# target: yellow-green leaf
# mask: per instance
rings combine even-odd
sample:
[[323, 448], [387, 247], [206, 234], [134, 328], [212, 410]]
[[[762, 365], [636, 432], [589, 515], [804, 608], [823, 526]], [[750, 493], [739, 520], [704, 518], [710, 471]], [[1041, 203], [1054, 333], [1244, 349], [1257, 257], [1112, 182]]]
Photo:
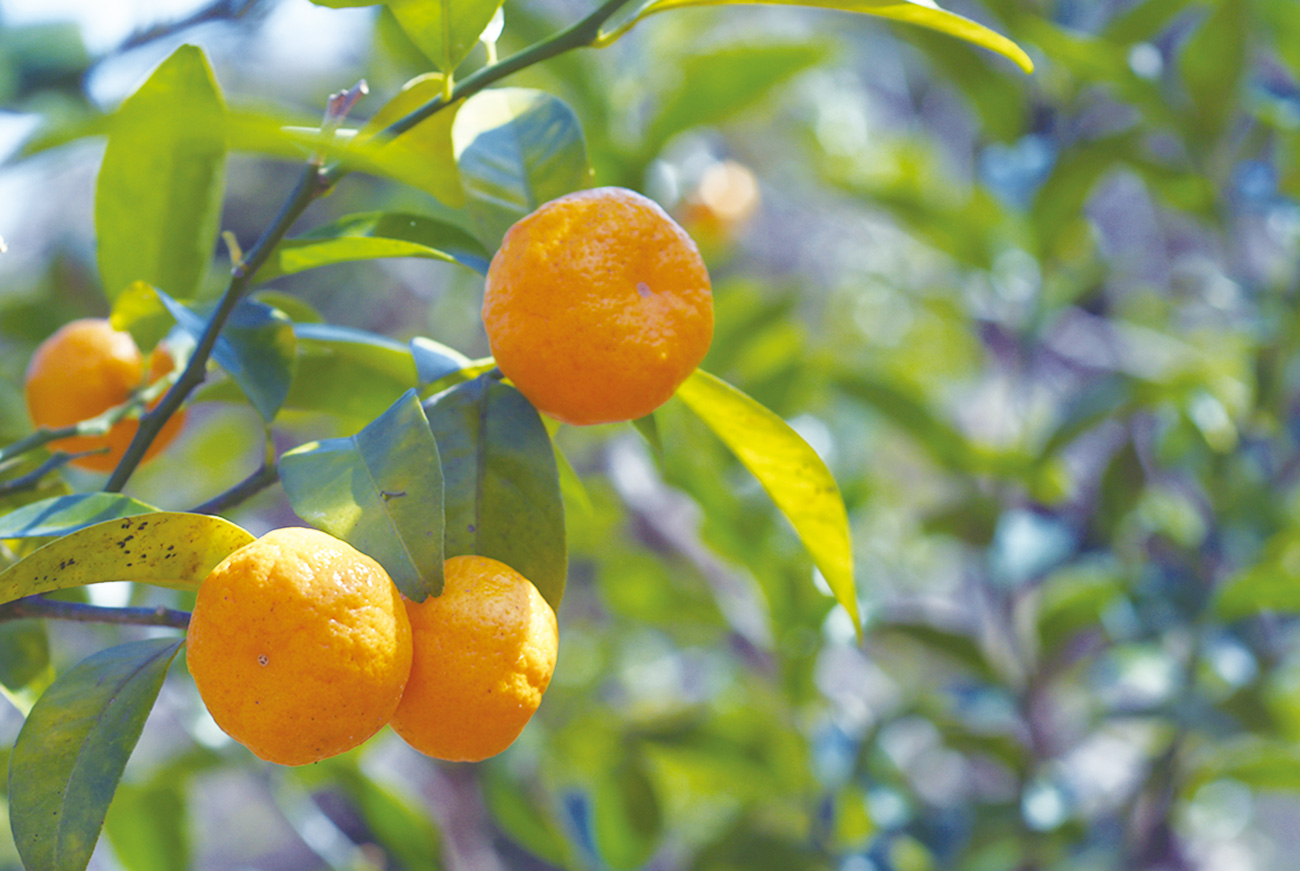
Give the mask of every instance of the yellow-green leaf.
[[451, 105], [386, 143], [381, 141], [371, 142], [372, 137], [388, 126], [441, 95], [444, 89], [444, 76], [439, 73], [426, 73], [406, 83], [399, 92], [382, 107], [359, 132], [354, 145], [372, 144], [371, 160], [384, 164], [394, 176], [433, 195], [448, 206], [459, 207], [466, 201], [458, 173], [452, 144], [451, 127], [460, 104]]
[[847, 610], [860, 637], [861, 629], [854, 578], [850, 531], [847, 514], [838, 486], [822, 460], [804, 440], [778, 416], [730, 384], [699, 369], [679, 389], [676, 394], [727, 445], [758, 480], [795, 529], [841, 605]]
[[798, 5], [866, 14], [920, 26], [953, 36], [1007, 57], [1027, 73], [1033, 72], [1033, 61], [1016, 43], [996, 32], [963, 16], [941, 9], [930, 0], [651, 0], [628, 22], [609, 34], [603, 34], [596, 43], [603, 46], [615, 40], [639, 21], [652, 14], [673, 9], [702, 6], [755, 4], [768, 5]]
[[121, 518], [95, 524], [59, 538], [0, 573], [0, 603], [54, 590], [108, 581], [132, 581], [176, 588], [196, 588], [212, 569], [229, 554], [255, 539], [253, 535], [235, 524], [215, 516], [173, 512], [162, 512]]

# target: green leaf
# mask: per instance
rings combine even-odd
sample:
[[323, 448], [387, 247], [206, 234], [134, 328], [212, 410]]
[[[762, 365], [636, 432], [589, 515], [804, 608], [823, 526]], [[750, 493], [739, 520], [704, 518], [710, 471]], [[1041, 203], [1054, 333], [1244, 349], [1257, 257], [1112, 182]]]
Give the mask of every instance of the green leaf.
[[[418, 386], [416, 364], [409, 347], [385, 336], [360, 330], [323, 323], [294, 323], [294, 332], [298, 351], [293, 380], [283, 406], [287, 409], [331, 414], [355, 423], [358, 428], [386, 411], [405, 391]], [[195, 396], [196, 401], [241, 401], [242, 395], [232, 381], [218, 381], [201, 389]]]
[[380, 415], [406, 391], [418, 385], [416, 364], [409, 347], [382, 335], [326, 324], [296, 324], [295, 329], [300, 353], [295, 377], [286, 402], [287, 407], [299, 410], [318, 411], [359, 418], [367, 422]]
[[725, 120], [760, 102], [778, 85], [803, 70], [823, 62], [829, 56], [828, 43], [818, 42], [734, 45], [704, 54], [689, 55], [682, 59], [675, 78], [676, 87], [664, 97], [660, 110], [648, 127], [645, 137], [645, 153], [655, 156], [672, 136], [684, 130]]
[[471, 365], [471, 361], [457, 351], [425, 337], [414, 337], [409, 344], [410, 352], [415, 361], [419, 387], [430, 385], [453, 373], [460, 371]]
[[838, 486], [823, 462], [806, 442], [778, 416], [735, 388], [703, 370], [697, 370], [678, 390], [677, 395], [727, 445], [758, 480], [793, 526], [839, 602], [849, 614], [860, 637], [862, 628], [858, 607], [848, 517]]
[[549, 864], [564, 868], [572, 867], [572, 851], [562, 829], [548, 809], [527, 787], [511, 778], [499, 764], [491, 763], [483, 767], [480, 782], [484, 801], [495, 824], [507, 838]]
[[[474, 46], [498, 8], [502, 5], [502, 0], [384, 0], [384, 4], [389, 8], [410, 40], [433, 61], [436, 69], [449, 73], [456, 68]], [[334, 8], [344, 8], [376, 5], [380, 0], [312, 0], [316, 5]]]
[[411, 41], [432, 60], [436, 69], [449, 74], [462, 62], [476, 43], [498, 8], [502, 5], [502, 0], [387, 0], [386, 4]]
[[60, 536], [88, 526], [114, 519], [161, 511], [159, 509], [118, 493], [95, 492], [54, 497], [26, 505], [0, 518], [0, 539]]
[[567, 564], [564, 513], [553, 446], [540, 416], [518, 390], [485, 375], [450, 389], [426, 401], [425, 409], [442, 458], [446, 497], [446, 556], [477, 554], [500, 560], [530, 580], [557, 612], [564, 592]]
[[162, 782], [156, 776], [151, 783], [141, 785], [125, 782], [119, 784], [107, 816], [104, 829], [118, 859], [127, 871], [187, 871], [191, 866], [186, 791], [177, 781]]
[[222, 202], [226, 145], [224, 101], [202, 50], [189, 45], [177, 49], [119, 109], [113, 118], [96, 188], [95, 222], [101, 280], [110, 302], [131, 283], [140, 279], [181, 299], [191, 298], [199, 288], [215, 249]]
[[590, 185], [591, 173], [584, 139], [577, 116], [563, 101], [545, 92], [520, 88], [485, 90], [468, 99], [458, 113], [452, 131], [457, 163], [478, 239], [493, 250], [512, 223], [535, 210], [540, 204]]
[[1224, 619], [1231, 620], [1246, 618], [1267, 611], [1289, 614], [1300, 613], [1300, 530], [1287, 530], [1277, 535], [1268, 542], [1258, 562], [1238, 573], [1220, 587], [1215, 603], [1216, 612]]
[[[269, 306], [251, 299], [245, 299], [236, 304], [212, 350], [212, 358], [228, 373], [265, 421], [272, 421], [285, 401], [291, 386], [296, 355], [296, 342], [293, 324], [286, 315]], [[205, 331], [209, 318], [201, 316], [159, 290], [159, 298], [181, 327], [197, 342]]]
[[1151, 39], [1158, 35], [1173, 17], [1183, 11], [1194, 0], [1144, 0], [1133, 5], [1112, 19], [1106, 26], [1103, 32], [1105, 39], [1109, 42], [1125, 45]]
[[448, 206], [458, 208], [463, 205], [465, 198], [457, 172], [450, 128], [461, 104], [447, 106], [400, 135], [388, 140], [371, 139], [375, 134], [444, 94], [445, 76], [440, 73], [427, 73], [411, 80], [371, 118], [359, 132], [351, 147], [367, 147], [371, 161], [385, 165], [393, 176], [410, 185], [429, 193]]
[[32, 619], [0, 622], [0, 685], [11, 691], [18, 691], [26, 687], [46, 671], [50, 664], [48, 638], [44, 621]]
[[212, 569], [229, 554], [255, 539], [249, 532], [222, 518], [199, 514], [160, 512], [112, 520], [82, 528], [41, 547], [0, 574], [0, 604], [31, 595], [88, 584], [122, 580], [195, 590]]
[[416, 392], [410, 390], [386, 412], [354, 436], [309, 443], [284, 454], [279, 461], [280, 480], [295, 512], [309, 523], [349, 543], [381, 564], [405, 597], [417, 602], [441, 592], [443, 583], [443, 481], [438, 449]]
[[379, 783], [354, 767], [331, 772], [337, 785], [349, 798], [377, 840], [397, 861], [399, 867], [413, 871], [440, 871], [444, 866], [442, 861], [443, 839], [437, 826], [418, 800], [384, 783]]
[[9, 778], [10, 817], [16, 844], [26, 867], [57, 871], [80, 871], [87, 866], [115, 790], [170, 666], [184, 640], [152, 639], [111, 648], [91, 656], [60, 676], [33, 708], [19, 734], [11, 756]]
[[1217, 741], [1212, 746], [1212, 751], [1195, 761], [1186, 783], [1188, 793], [1211, 781], [1227, 778], [1237, 781], [1254, 791], [1261, 790], [1300, 791], [1300, 749], [1292, 743], [1272, 738], [1245, 737], [1230, 741]]
[[663, 815], [654, 786], [646, 772], [644, 761], [635, 753], [598, 779], [593, 795], [592, 820], [594, 839], [606, 864], [617, 871], [629, 871], [645, 864], [653, 854], [663, 830]]
[[783, 5], [804, 6], [866, 14], [920, 26], [953, 36], [1002, 55], [1013, 61], [1026, 73], [1033, 72], [1033, 63], [1026, 53], [1011, 40], [969, 19], [920, 0], [652, 0], [640, 8], [632, 19], [609, 34], [602, 34], [597, 44], [605, 45], [615, 40], [639, 21], [653, 14], [678, 8], [727, 5]]
[[485, 275], [489, 256], [481, 244], [466, 232], [450, 224], [418, 215], [403, 213], [370, 212], [348, 216], [294, 238], [282, 241], [274, 250], [258, 277], [259, 282], [272, 280], [277, 277], [337, 263], [393, 257], [416, 257], [456, 263]]
[[1224, 130], [1232, 114], [1240, 105], [1237, 93], [1246, 64], [1249, 38], [1246, 13], [1237, 3], [1219, 2], [1183, 47], [1179, 60], [1179, 66], [1183, 81], [1194, 103], [1200, 134], [1216, 137]]

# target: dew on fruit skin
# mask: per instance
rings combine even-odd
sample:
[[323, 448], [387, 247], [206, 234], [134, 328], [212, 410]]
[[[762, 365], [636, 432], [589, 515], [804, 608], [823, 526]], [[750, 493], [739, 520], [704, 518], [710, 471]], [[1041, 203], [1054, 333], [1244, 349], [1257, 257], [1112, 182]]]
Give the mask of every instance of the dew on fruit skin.
[[643, 298], [648, 298], [652, 292], [650, 286], [645, 282], [638, 282], [637, 286], [636, 286], [638, 294]]

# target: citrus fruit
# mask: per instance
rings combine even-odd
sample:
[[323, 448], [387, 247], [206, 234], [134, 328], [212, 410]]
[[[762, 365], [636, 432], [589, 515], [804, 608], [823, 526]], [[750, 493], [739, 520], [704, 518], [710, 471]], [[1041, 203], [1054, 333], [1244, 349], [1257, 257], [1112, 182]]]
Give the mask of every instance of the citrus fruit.
[[444, 592], [421, 603], [405, 602], [411, 622], [414, 655], [409, 683], [390, 725], [414, 748], [430, 756], [451, 761], [478, 761], [504, 751], [517, 737], [537, 709], [555, 668], [558, 641], [555, 613], [531, 582], [502, 562], [482, 556], [457, 556], [446, 561]]
[[[145, 386], [143, 356], [129, 333], [115, 330], [106, 319], [90, 318], [69, 322], [40, 344], [30, 361], [25, 375], [25, 397], [31, 421], [36, 427], [60, 428], [94, 417], [129, 400], [135, 391]], [[108, 447], [108, 451], [75, 458], [69, 464], [94, 471], [113, 471], [138, 429], [137, 418], [120, 419], [105, 435], [71, 437], [50, 442], [50, 449], [74, 453]], [[149, 460], [174, 439], [183, 424], [184, 410], [174, 413], [151, 444], [143, 459]], [[149, 383], [169, 373], [174, 363], [165, 349], [159, 345], [150, 357]]]
[[487, 272], [483, 317], [492, 352], [500, 369], [539, 410], [559, 420], [580, 425], [623, 421], [645, 416], [667, 400], [703, 359], [713, 335], [712, 289], [706, 267], [692, 238], [656, 203], [631, 190], [608, 187], [582, 191], [552, 200], [510, 227]]
[[340, 540], [313, 528], [277, 528], [228, 556], [201, 584], [188, 631], [187, 664], [204, 702], [219, 727], [262, 759], [286, 765], [306, 764], [336, 755], [362, 743], [386, 725], [397, 706], [411, 668], [411, 628], [399, 593], [380, 564]]

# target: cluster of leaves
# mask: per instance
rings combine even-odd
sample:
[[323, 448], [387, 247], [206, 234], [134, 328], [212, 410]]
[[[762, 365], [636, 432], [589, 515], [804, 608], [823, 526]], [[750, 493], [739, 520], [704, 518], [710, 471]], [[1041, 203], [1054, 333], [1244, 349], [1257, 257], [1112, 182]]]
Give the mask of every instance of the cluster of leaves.
[[[85, 868], [127, 763], [181, 645], [174, 632], [98, 651], [55, 677], [44, 617], [180, 627], [185, 615], [165, 608], [113, 608], [84, 604], [85, 585], [116, 580], [179, 590], [181, 603], [218, 560], [253, 538], [246, 529], [216, 515], [277, 482], [294, 514], [375, 556], [412, 600], [440, 592], [443, 557], [472, 551], [501, 559], [528, 576], [558, 609], [569, 573], [564, 501], [592, 502], [537, 411], [491, 367], [423, 336], [400, 342], [376, 333], [331, 325], [301, 299], [253, 290], [260, 283], [331, 265], [396, 257], [438, 260], [480, 274], [508, 225], [544, 201], [591, 183], [592, 173], [578, 112], [545, 90], [486, 86], [573, 48], [609, 45], [651, 13], [694, 4], [654, 1], [617, 15], [627, 0], [611, 0], [589, 16], [497, 63], [495, 56], [458, 82], [455, 77], [500, 4], [383, 3], [401, 33], [437, 70], [414, 77], [359, 130], [340, 129], [361, 88], [335, 95], [322, 125], [294, 124], [266, 112], [229, 107], [200, 48], [180, 47], [111, 115], [86, 114], [42, 132], [26, 149], [31, 156], [92, 135], [107, 138], [94, 195], [98, 274], [114, 325], [131, 332], [146, 349], [167, 334], [183, 370], [157, 407], [143, 415], [137, 440], [100, 492], [79, 492], [40, 449], [51, 433], [28, 434], [0, 451], [4, 477], [2, 635], [5, 693], [27, 717], [9, 756], [9, 814], [18, 853], [28, 868]], [[793, 526], [854, 629], [859, 628], [847, 511], [826, 465], [784, 419], [714, 376], [699, 371], [681, 389], [678, 399], [750, 470]], [[613, 768], [604, 763], [618, 751], [595, 724], [580, 725], [589, 747], [570, 746], [574, 768], [593, 778], [591, 794], [568, 805], [574, 828], [567, 834], [503, 776], [484, 775], [484, 797], [504, 832], [537, 855], [565, 866], [583, 862], [575, 847], [619, 868], [642, 864], [659, 847], [665, 821], [647, 760], [636, 746]], [[265, 463], [252, 475], [191, 511], [162, 510], [122, 493], [152, 435], [184, 401], [239, 403], [255, 412], [265, 432]], [[243, 151], [306, 161], [297, 188], [247, 254], [231, 236], [231, 278], [223, 292], [211, 293], [212, 255], [221, 226], [228, 154]], [[424, 867], [438, 861], [429, 822], [417, 808], [373, 782], [352, 758], [328, 767], [377, 840], [407, 864]], [[287, 235], [307, 208], [354, 171], [377, 175], [436, 198], [427, 213], [387, 210], [345, 214], [294, 237]], [[144, 823], [140, 808], [172, 803], [178, 784], [159, 779], [126, 796], [142, 804], [108, 831], [126, 864], [175, 861], [181, 839], [164, 831], [175, 815]], [[1029, 65], [1015, 45], [966, 19], [932, 8], [866, 3], [852, 9], [920, 24], [990, 47]], [[739, 80], [702, 97], [721, 116], [817, 58], [804, 49], [765, 83]], [[329, 417], [331, 428], [356, 434], [312, 439], [280, 452], [274, 438], [282, 421], [294, 416]], [[669, 105], [654, 134], [660, 149], [674, 133], [707, 119], [692, 100]], [[637, 426], [665, 457], [692, 452], [668, 443], [675, 433], [648, 419]], [[131, 844], [143, 828], [163, 859]], [[712, 847], [724, 863], [735, 848], [729, 835]], [[186, 762], [191, 775], [212, 760]]]

